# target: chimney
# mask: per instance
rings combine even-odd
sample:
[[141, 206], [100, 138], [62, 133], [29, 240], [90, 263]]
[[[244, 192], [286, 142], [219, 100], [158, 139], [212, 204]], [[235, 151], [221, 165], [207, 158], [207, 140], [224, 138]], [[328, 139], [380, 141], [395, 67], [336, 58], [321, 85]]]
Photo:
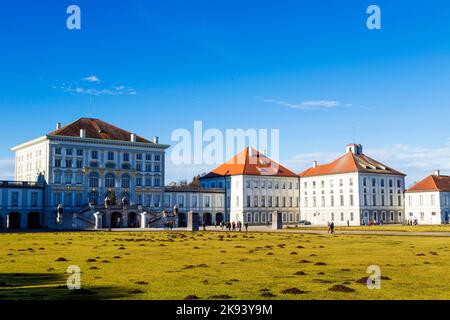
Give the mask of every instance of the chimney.
[[130, 141], [132, 142], [136, 142], [137, 141], [136, 134], [132, 133], [131, 136]]
[[316, 168], [318, 165], [318, 161], [313, 161], [313, 168]]
[[441, 174], [440, 175], [440, 170], [436, 170], [435, 172], [435, 176], [440, 176]]
[[80, 138], [86, 138], [86, 129], [80, 129]]
[[159, 137], [155, 136], [153, 139], [153, 143], [158, 144], [159, 144]]
[[57, 122], [56, 126], [56, 130], [60, 130], [62, 128], [62, 124], [59, 122]]

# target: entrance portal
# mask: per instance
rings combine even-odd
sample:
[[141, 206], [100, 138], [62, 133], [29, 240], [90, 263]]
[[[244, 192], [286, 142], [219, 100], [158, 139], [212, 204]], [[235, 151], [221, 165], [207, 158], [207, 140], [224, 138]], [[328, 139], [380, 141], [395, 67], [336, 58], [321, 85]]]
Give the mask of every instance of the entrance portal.
[[111, 228], [119, 228], [121, 227], [122, 215], [120, 212], [113, 212], [111, 216]]
[[20, 229], [21, 227], [21, 214], [19, 213], [10, 213], [8, 216], [8, 229]]
[[33, 213], [29, 213], [27, 219], [27, 225], [28, 229], [37, 229], [41, 228], [40, 215], [40, 213], [36, 212], [31, 212]]

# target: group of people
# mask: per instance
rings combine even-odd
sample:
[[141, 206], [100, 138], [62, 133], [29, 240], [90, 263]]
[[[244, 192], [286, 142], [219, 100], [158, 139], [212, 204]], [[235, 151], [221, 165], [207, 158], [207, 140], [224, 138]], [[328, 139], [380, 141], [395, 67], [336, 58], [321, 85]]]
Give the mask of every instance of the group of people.
[[412, 220], [411, 218], [411, 220], [407, 220], [406, 223], [406, 225], [413, 226], [417, 226], [418, 224], [418, 220], [416, 219]]
[[235, 222], [236, 221], [224, 223], [223, 221], [219, 223], [216, 223], [215, 227], [217, 228], [220, 227], [222, 231], [223, 230], [226, 230], [230, 232], [234, 232], [239, 231], [237, 232], [242, 232], [242, 229], [245, 228], [245, 231], [248, 232], [248, 229], [249, 225], [246, 221], [246, 223], [242, 223], [241, 221]]
[[164, 228], [165, 230], [169, 230], [171, 231], [173, 230], [175, 226], [175, 222], [173, 221], [167, 221], [166, 223], [165, 221]]

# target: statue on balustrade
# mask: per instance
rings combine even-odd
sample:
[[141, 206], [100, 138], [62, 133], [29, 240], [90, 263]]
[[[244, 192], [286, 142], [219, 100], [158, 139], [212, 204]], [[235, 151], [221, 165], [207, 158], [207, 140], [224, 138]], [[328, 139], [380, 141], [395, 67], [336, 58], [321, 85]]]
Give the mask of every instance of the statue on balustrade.
[[57, 224], [62, 224], [63, 222], [63, 217], [64, 209], [62, 205], [60, 204], [58, 204], [56, 212], [57, 212], [56, 221]]

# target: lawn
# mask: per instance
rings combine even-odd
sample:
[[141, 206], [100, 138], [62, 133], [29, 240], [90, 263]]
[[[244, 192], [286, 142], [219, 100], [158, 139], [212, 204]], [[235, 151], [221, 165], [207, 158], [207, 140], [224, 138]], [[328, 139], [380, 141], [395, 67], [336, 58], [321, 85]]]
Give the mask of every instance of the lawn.
[[[334, 236], [272, 233], [221, 233], [207, 232], [193, 233], [144, 232], [140, 233], [124, 232], [118, 233], [99, 232], [95, 233], [54, 233], [0, 234], [0, 299], [162, 299], [179, 300], [187, 297], [207, 299], [450, 299], [450, 238], [405, 236], [343, 235]], [[369, 275], [365, 272], [369, 265], [380, 265], [383, 278], [381, 290], [369, 290], [360, 280]], [[69, 291], [65, 286], [67, 277], [66, 270], [71, 265], [80, 266], [82, 273], [82, 291]], [[339, 291], [329, 291], [336, 286]]]
[[[378, 225], [374, 226], [366, 226], [344, 227], [335, 227], [336, 231], [371, 231], [408, 232], [450, 232], [450, 225], [420, 225], [416, 226], [396, 225], [385, 225], [381, 226]], [[302, 226], [292, 229], [309, 230], [327, 230], [327, 227], [320, 227]]]

